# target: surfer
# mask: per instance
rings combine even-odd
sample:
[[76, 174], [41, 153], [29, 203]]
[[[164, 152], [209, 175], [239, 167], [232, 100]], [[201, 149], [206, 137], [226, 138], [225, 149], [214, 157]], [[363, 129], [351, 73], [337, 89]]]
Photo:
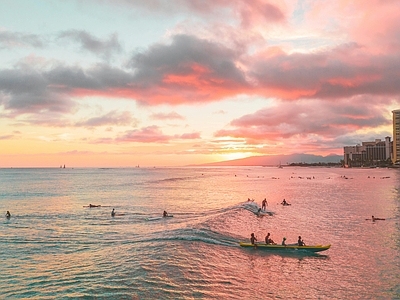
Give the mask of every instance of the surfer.
[[8, 211], [7, 211], [5, 216], [7, 216], [5, 217], [9, 219], [11, 216], [10, 212]]
[[114, 207], [111, 213], [111, 216], [114, 217], [115, 215], [115, 210]]
[[163, 217], [168, 217], [168, 213], [164, 210], [163, 215]]
[[377, 220], [386, 220], [382, 218], [377, 218], [372, 215], [372, 219], [371, 219], [373, 222]]
[[262, 209], [265, 210], [266, 210], [266, 208], [267, 204], [268, 206], [267, 201], [265, 197], [264, 200], [262, 202]]
[[298, 238], [298, 246], [305, 246], [305, 244], [300, 235]]
[[283, 201], [280, 203], [285, 206], [287, 205], [290, 205], [284, 198]]

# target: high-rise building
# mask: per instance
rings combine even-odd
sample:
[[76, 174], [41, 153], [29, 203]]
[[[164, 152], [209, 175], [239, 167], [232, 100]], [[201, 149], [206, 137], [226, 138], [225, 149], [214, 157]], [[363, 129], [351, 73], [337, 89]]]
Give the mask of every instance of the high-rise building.
[[393, 163], [400, 162], [400, 109], [392, 111], [393, 115], [393, 155], [392, 159]]
[[378, 166], [386, 165], [387, 161], [391, 159], [392, 155], [393, 144], [390, 137], [385, 137], [384, 142], [380, 139], [375, 139], [375, 141], [367, 142], [362, 142], [362, 145], [350, 146], [344, 147], [344, 162], [345, 166], [350, 167]]

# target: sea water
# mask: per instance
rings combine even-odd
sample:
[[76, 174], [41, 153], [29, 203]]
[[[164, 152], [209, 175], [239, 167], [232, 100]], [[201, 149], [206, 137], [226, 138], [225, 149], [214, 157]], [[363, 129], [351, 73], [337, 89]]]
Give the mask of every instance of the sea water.
[[[216, 167], [210, 168], [190, 167], [183, 168], [81, 169], [0, 169], [0, 210], [4, 217], [0, 223], [0, 299], [278, 299], [400, 299], [400, 194], [400, 169], [357, 169], [286, 167], [282, 169], [269, 167]], [[298, 251], [271, 252], [267, 250], [239, 247], [239, 241], [248, 241], [252, 232], [262, 242], [269, 231], [274, 241], [280, 243], [284, 236], [292, 244], [300, 234], [306, 244], [332, 244], [329, 250], [315, 254], [309, 254]], [[259, 205], [265, 197], [269, 203], [267, 209], [275, 213], [271, 216], [259, 217], [244, 208], [249, 197]], [[161, 216], [164, 209], [174, 217], [148, 221], [150, 217]], [[293, 205], [285, 206], [279, 205], [284, 198]], [[373, 222], [369, 219], [373, 216], [387, 219]], [[118, 216], [112, 217], [110, 211], [114, 208]], [[4, 215], [7, 210], [12, 214], [9, 220]], [[102, 205], [90, 209], [89, 204]]]

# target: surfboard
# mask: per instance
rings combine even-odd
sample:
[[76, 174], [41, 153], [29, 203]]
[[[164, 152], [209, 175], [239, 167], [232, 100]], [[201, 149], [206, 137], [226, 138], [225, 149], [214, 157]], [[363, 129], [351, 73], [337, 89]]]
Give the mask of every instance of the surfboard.
[[174, 215], [169, 215], [165, 217], [162, 216], [148, 217], [147, 216], [146, 220], [149, 221], [159, 220], [168, 218], [172, 218], [173, 216]]
[[117, 213], [113, 215], [111, 216], [125, 216], [125, 214], [123, 213]]

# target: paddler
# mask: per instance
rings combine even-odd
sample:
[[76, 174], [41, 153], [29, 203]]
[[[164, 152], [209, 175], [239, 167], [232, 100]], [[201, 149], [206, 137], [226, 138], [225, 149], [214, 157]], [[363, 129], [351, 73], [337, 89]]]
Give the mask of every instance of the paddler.
[[270, 233], [267, 233], [267, 236], [265, 238], [265, 242], [267, 245], [270, 244], [276, 244], [270, 237]]
[[251, 239], [250, 237], [251, 244], [252, 244], [256, 247], [257, 247], [256, 243], [257, 239], [254, 234], [255, 233], [251, 233]]

